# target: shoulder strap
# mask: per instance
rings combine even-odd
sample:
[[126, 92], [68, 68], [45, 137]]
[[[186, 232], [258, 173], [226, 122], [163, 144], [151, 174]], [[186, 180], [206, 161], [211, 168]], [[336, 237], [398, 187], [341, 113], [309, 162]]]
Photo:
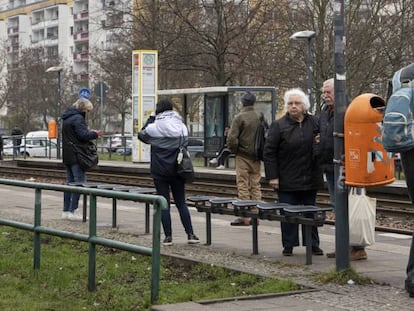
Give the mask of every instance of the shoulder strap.
[[400, 79], [402, 69], [399, 69], [394, 75], [392, 81], [392, 91], [393, 93], [397, 91], [397, 90], [401, 88], [401, 84]]

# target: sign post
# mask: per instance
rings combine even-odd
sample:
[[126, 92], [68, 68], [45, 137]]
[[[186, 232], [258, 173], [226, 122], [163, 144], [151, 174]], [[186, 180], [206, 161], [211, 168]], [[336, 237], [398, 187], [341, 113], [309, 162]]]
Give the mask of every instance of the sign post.
[[100, 129], [103, 130], [104, 130], [103, 123], [104, 125], [103, 118], [104, 103], [106, 95], [106, 94], [108, 91], [108, 87], [104, 82], [100, 82], [95, 85], [94, 92], [97, 97], [99, 97], [100, 101]]
[[157, 100], [158, 80], [158, 52], [154, 50], [137, 50], [132, 52], [132, 113], [133, 121], [132, 154], [132, 162], [150, 162], [150, 146], [138, 141], [137, 134], [141, 129], [148, 118], [155, 110], [155, 105]]

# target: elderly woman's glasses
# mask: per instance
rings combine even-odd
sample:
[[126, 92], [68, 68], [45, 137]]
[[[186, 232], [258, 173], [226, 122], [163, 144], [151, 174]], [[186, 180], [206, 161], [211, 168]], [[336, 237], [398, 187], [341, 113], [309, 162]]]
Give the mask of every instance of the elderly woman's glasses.
[[296, 101], [290, 101], [292, 102], [289, 102], [286, 104], [290, 106], [294, 105], [299, 106], [297, 105], [301, 105], [304, 103]]

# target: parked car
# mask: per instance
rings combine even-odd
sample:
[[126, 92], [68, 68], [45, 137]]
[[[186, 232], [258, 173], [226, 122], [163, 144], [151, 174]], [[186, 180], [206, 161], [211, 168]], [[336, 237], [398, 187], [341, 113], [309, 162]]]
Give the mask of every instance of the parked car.
[[126, 145], [125, 147], [121, 147], [116, 149], [116, 153], [122, 155], [131, 155], [132, 153], [132, 138], [126, 140]]
[[[57, 151], [57, 143], [56, 139], [48, 139], [48, 131], [34, 131], [32, 132], [28, 132], [22, 140], [20, 147], [20, 154], [29, 157], [56, 157]], [[11, 140], [8, 144], [3, 147], [3, 151], [4, 155], [13, 155], [13, 144]]]
[[[117, 152], [118, 149], [123, 149], [129, 146], [131, 146], [132, 142], [132, 135], [130, 134], [126, 134], [123, 136], [120, 134], [116, 134], [112, 136], [109, 136], [108, 139], [108, 151], [115, 152]], [[125, 140], [125, 144], [124, 146], [124, 142]]]
[[203, 157], [204, 153], [204, 140], [198, 137], [189, 137], [188, 142], [187, 150], [189, 151], [191, 158], [199, 157]]

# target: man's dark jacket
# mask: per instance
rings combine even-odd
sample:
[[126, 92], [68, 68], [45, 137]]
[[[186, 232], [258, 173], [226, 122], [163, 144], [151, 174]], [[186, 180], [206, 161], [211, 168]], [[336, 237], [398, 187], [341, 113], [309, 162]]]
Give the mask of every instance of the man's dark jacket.
[[319, 156], [318, 160], [324, 169], [333, 172], [334, 166], [333, 167], [334, 149], [334, 140], [333, 136], [334, 126], [334, 111], [325, 106], [320, 113], [319, 121], [320, 135]]

